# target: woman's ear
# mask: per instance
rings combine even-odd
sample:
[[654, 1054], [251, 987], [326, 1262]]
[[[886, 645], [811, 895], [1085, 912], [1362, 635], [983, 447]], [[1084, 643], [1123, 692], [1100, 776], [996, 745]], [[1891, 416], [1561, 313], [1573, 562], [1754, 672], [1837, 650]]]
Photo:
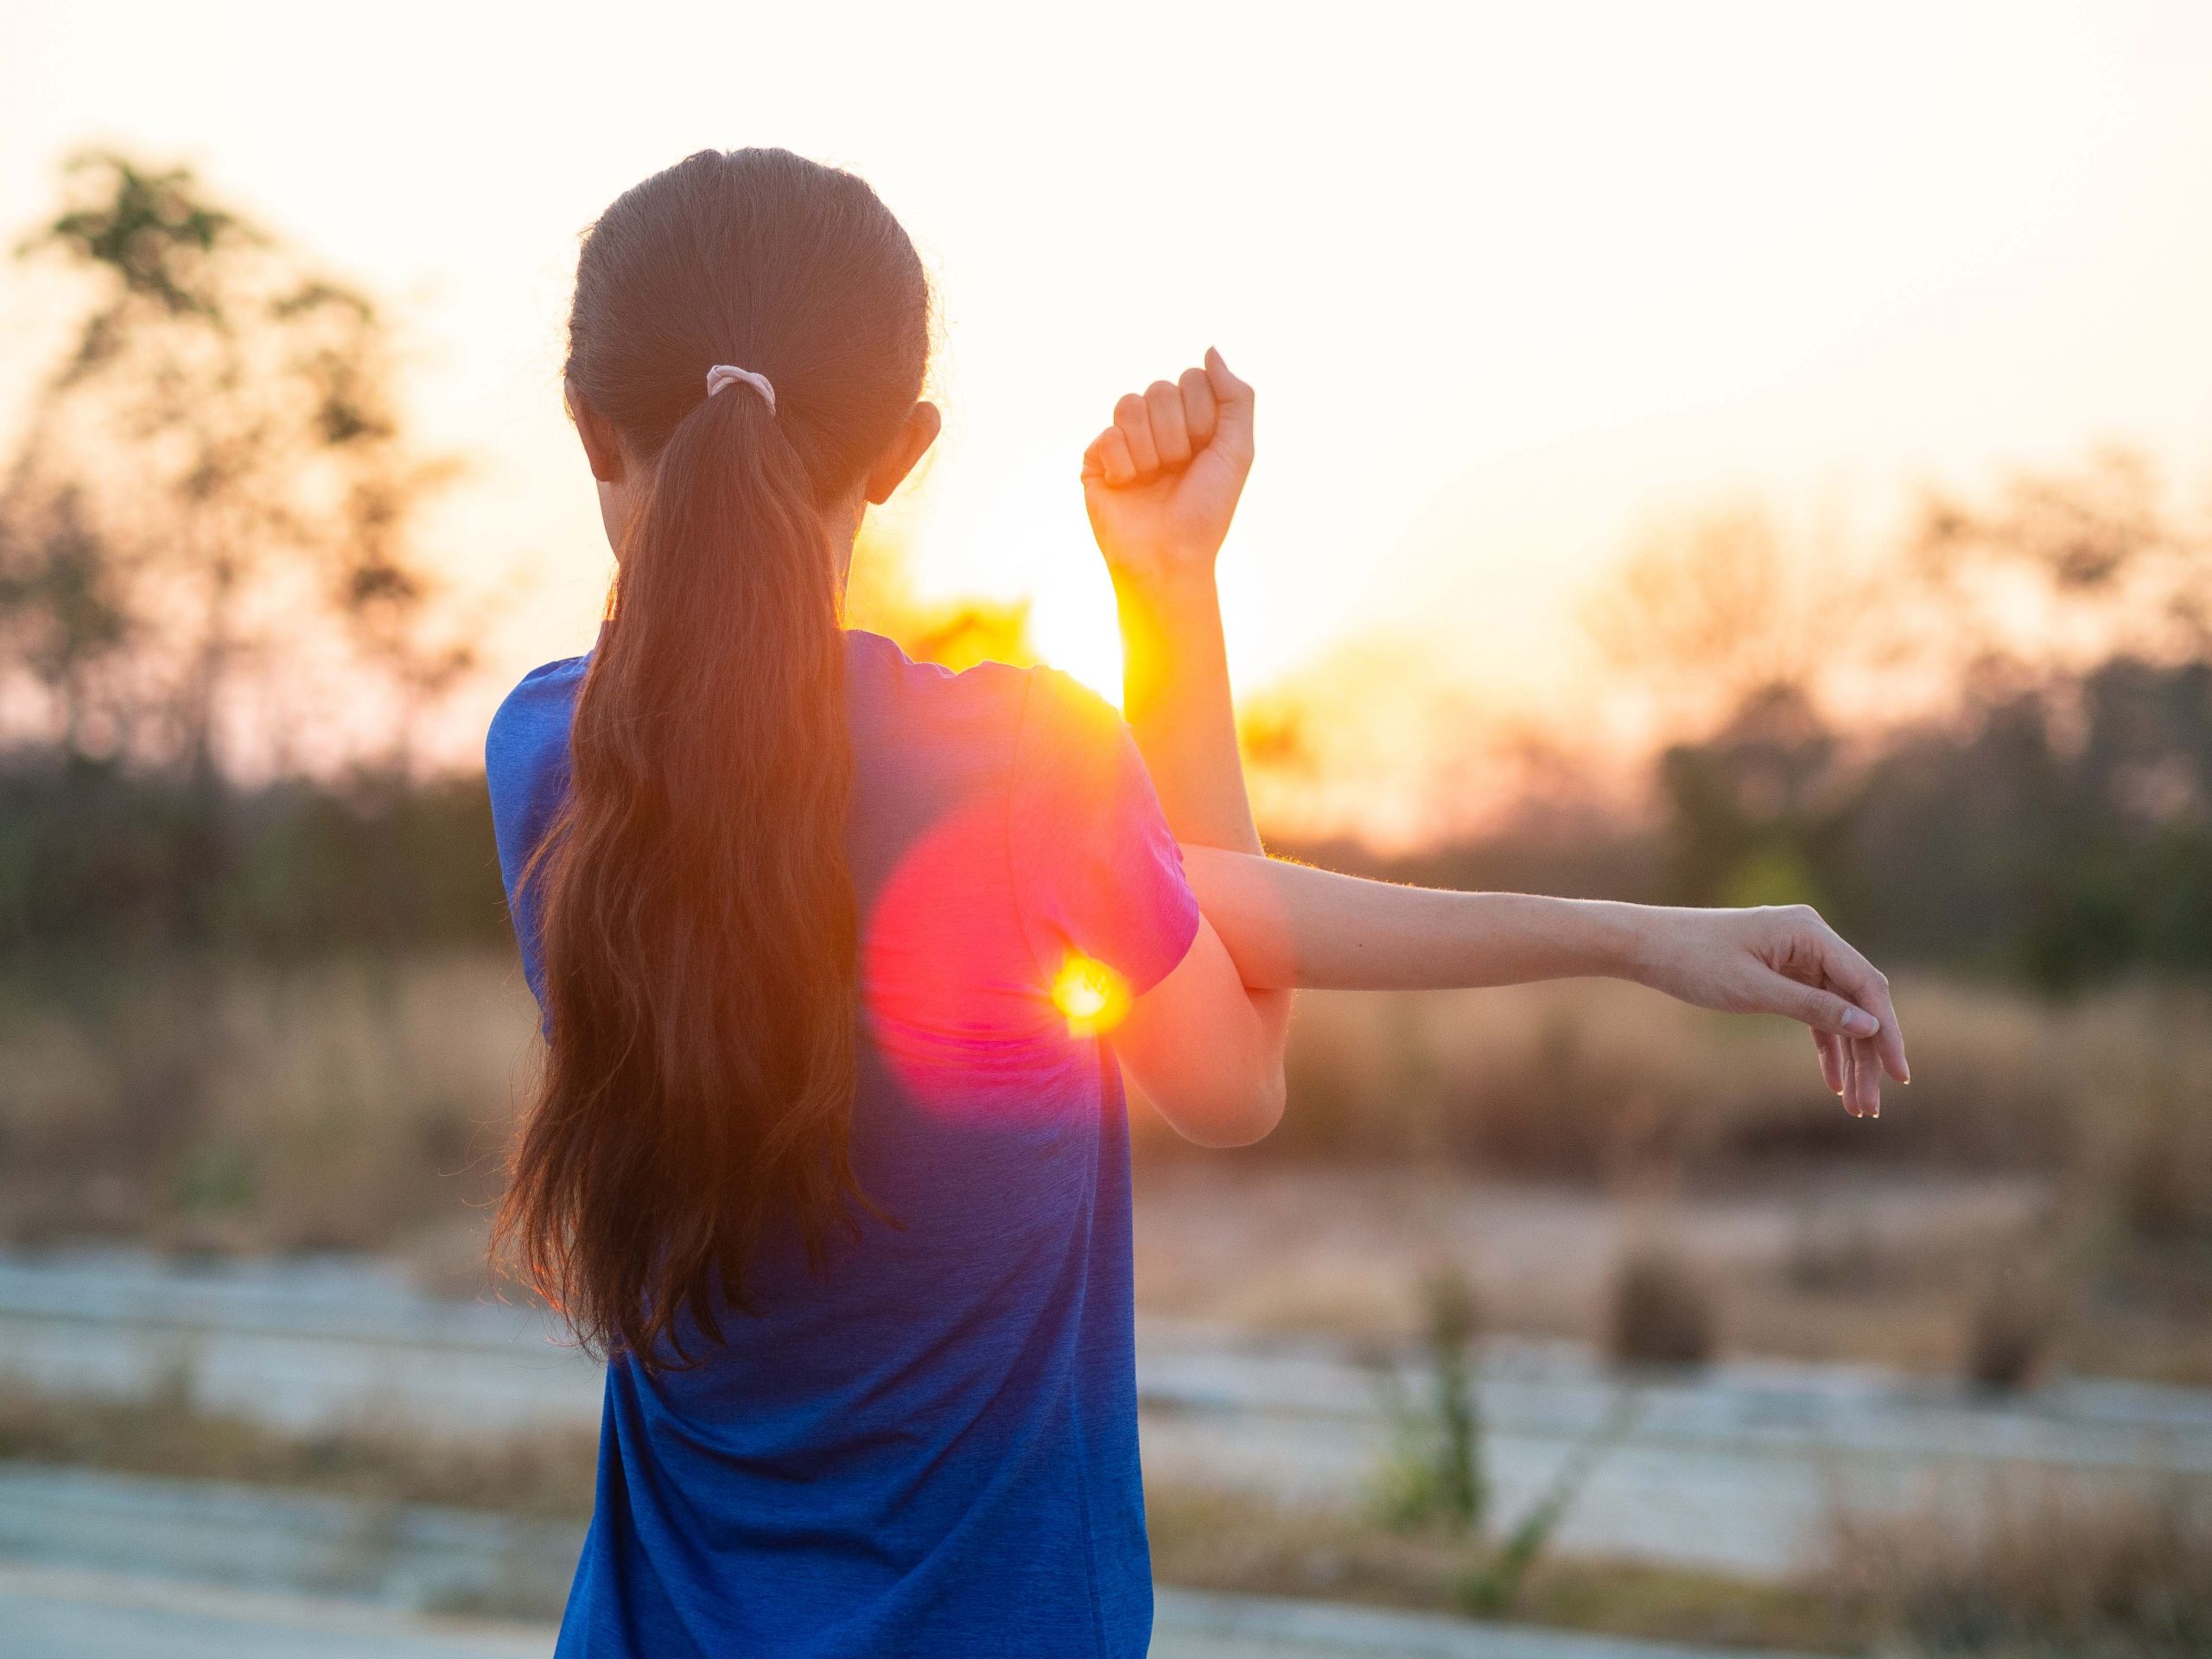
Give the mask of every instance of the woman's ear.
[[564, 397], [568, 410], [575, 424], [594, 479], [602, 483], [620, 483], [624, 478], [625, 464], [621, 447], [613, 427], [588, 401], [572, 379], [564, 381]]
[[909, 474], [934, 442], [941, 429], [941, 413], [934, 404], [921, 399], [914, 404], [899, 429], [865, 478], [865, 497], [871, 505], [883, 505]]

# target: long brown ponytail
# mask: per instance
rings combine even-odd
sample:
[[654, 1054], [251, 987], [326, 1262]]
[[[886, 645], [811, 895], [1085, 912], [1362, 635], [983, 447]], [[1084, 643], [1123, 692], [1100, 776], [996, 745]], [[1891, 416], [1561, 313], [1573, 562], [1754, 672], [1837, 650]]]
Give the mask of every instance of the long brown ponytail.
[[[528, 873], [545, 969], [550, 1051], [541, 1090], [516, 1148], [499, 1232], [587, 1344], [658, 1364], [681, 1362], [680, 1319], [719, 1341], [718, 1308], [745, 1306], [747, 1268], [766, 1226], [792, 1224], [817, 1262], [859, 1198], [848, 1154], [856, 1026], [856, 907], [844, 851], [850, 771], [836, 576], [824, 509], [850, 498], [918, 396], [927, 353], [927, 283], [910, 239], [864, 182], [779, 150], [701, 152], [623, 194], [585, 236], [571, 317], [568, 377], [651, 480], [621, 549], [608, 620], [575, 710], [569, 798]], [[737, 364], [769, 378], [775, 404], [744, 384], [707, 396], [707, 370]]]

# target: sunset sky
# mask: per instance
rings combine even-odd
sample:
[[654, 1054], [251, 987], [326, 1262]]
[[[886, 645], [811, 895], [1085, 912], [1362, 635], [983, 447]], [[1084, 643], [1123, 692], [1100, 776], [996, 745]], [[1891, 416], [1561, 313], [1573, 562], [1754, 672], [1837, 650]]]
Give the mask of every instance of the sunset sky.
[[[1403, 630], [1503, 702], [1556, 702], [1574, 694], [1577, 600], [1640, 524], [1720, 497], [1760, 494], [1788, 515], [1872, 524], [1918, 479], [1974, 482], [2113, 438], [2145, 446], [2194, 490], [2212, 467], [2212, 7], [2138, 4], [1334, 7], [773, 6], [155, 5], [15, 0], [0, 15], [0, 224], [10, 243], [50, 206], [58, 158], [89, 141], [196, 165], [219, 192], [388, 300], [410, 344], [412, 404], [427, 435], [471, 457], [474, 475], [433, 525], [433, 548], [464, 582], [510, 587], [493, 652], [501, 679], [588, 640], [607, 567], [587, 478], [558, 406], [560, 328], [577, 232], [622, 188], [696, 148], [775, 143], [862, 172], [915, 234], [940, 289], [945, 442], [897, 521], [926, 590], [1030, 594], [1046, 653], [1109, 689], [1116, 669], [1110, 611], [1075, 484], [1079, 453], [1120, 392], [1219, 347], [1261, 392], [1261, 460], [1224, 569], [1236, 668], [1255, 685], [1355, 635]], [[52, 334], [35, 292], [0, 288], [0, 434]]]

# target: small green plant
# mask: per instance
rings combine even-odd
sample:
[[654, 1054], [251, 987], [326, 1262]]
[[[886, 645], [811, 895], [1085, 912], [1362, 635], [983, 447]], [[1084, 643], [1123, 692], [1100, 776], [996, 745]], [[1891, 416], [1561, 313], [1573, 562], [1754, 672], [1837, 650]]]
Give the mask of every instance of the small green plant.
[[1538, 1500], [1505, 1536], [1457, 1585], [1458, 1599], [1471, 1612], [1497, 1618], [1516, 1610], [1525, 1582], [1603, 1456], [1625, 1435], [1634, 1421], [1635, 1395], [1624, 1390], [1605, 1428], [1576, 1446]]
[[257, 1196], [257, 1173], [251, 1150], [226, 1141], [204, 1137], [186, 1147], [174, 1179], [174, 1198], [177, 1208], [185, 1214], [201, 1216], [226, 1214], [247, 1209]]
[[1471, 1366], [1471, 1345], [1479, 1327], [1479, 1304], [1464, 1270], [1452, 1264], [1431, 1272], [1421, 1284], [1424, 1346], [1431, 1388], [1425, 1404], [1417, 1402], [1395, 1369], [1386, 1365], [1378, 1372], [1395, 1430], [1393, 1449], [1378, 1480], [1378, 1504], [1383, 1522], [1403, 1530], [1433, 1526], [1457, 1535], [1480, 1530], [1490, 1496], [1482, 1462], [1481, 1424]]
[[1491, 1541], [1488, 1527], [1492, 1493], [1484, 1460], [1482, 1419], [1471, 1357], [1479, 1327], [1479, 1302], [1464, 1269], [1452, 1263], [1429, 1273], [1420, 1287], [1428, 1391], [1418, 1396], [1393, 1363], [1378, 1365], [1377, 1378], [1395, 1433], [1376, 1484], [1377, 1509], [1383, 1524], [1400, 1530], [1434, 1529], [1471, 1542], [1474, 1560], [1456, 1583], [1457, 1598], [1470, 1611], [1490, 1617], [1510, 1613], [1520, 1601], [1522, 1588], [1602, 1455], [1625, 1433], [1632, 1415], [1632, 1395], [1624, 1394], [1619, 1409], [1601, 1432], [1576, 1446], [1537, 1501], [1500, 1540]]

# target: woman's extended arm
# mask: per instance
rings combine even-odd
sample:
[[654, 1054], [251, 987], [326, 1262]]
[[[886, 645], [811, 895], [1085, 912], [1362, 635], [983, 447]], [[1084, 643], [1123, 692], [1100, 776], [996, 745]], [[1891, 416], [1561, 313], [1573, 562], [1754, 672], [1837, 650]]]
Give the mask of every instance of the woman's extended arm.
[[1813, 1027], [1825, 1078], [1854, 1115], [1878, 1115], [1881, 1070], [1903, 1083], [1909, 1074], [1904, 1043], [1885, 978], [1807, 906], [1738, 910], [1681, 909], [1507, 893], [1464, 893], [1395, 886], [1224, 849], [1185, 845], [1185, 868], [1204, 912], [1248, 985], [1352, 989], [1473, 988], [1585, 976], [1627, 978], [1698, 1006], [1730, 1012], [1781, 1014]]

